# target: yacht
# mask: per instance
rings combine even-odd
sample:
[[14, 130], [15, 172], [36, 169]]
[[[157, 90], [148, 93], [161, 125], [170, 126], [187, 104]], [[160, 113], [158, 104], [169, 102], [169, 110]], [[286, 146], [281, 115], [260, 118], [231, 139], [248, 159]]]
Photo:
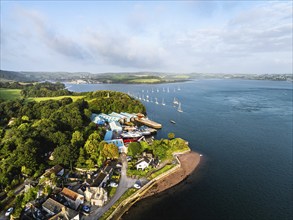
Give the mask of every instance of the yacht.
[[162, 105], [165, 106], [166, 105], [164, 101], [164, 97], [162, 100]]
[[175, 105], [179, 104], [178, 100], [174, 97], [173, 104]]
[[181, 103], [179, 101], [178, 106], [178, 107], [177, 111], [181, 113], [183, 112], [182, 108], [181, 107]]
[[176, 124], [176, 122], [174, 120], [170, 120], [171, 123]]
[[154, 99], [156, 100], [155, 103], [158, 104], [159, 104], [157, 98]]

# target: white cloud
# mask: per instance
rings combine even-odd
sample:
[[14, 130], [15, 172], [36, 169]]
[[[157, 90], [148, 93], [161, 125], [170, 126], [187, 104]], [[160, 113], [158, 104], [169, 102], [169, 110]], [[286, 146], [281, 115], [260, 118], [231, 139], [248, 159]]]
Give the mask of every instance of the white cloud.
[[[17, 8], [18, 19], [14, 27], [1, 27], [1, 48], [1, 54], [5, 54], [5, 60], [13, 60], [13, 53], [16, 58], [22, 56], [32, 60], [43, 59], [43, 64], [49, 60], [64, 68], [71, 66], [80, 66], [80, 70], [89, 66], [93, 69], [104, 67], [110, 71], [119, 69], [136, 70], [144, 69], [153, 71], [188, 72], [198, 71], [219, 72], [253, 72], [262, 70], [264, 72], [276, 70], [292, 70], [292, 6], [290, 2], [275, 2], [259, 4], [248, 10], [243, 10], [228, 21], [222, 21], [221, 26], [216, 26], [212, 23], [204, 28], [197, 28], [196, 23], [192, 29], [192, 20], [190, 24], [177, 27], [178, 22], [172, 27], [172, 21], [160, 20], [160, 14], [167, 15], [167, 9], [159, 6], [150, 12], [148, 8], [138, 5], [120, 26], [115, 23], [115, 27], [106, 22], [101, 26], [86, 25], [85, 27], [80, 26], [70, 35], [50, 23], [50, 19], [39, 11], [21, 7]], [[213, 13], [221, 7], [217, 4], [213, 9]], [[260, 68], [259, 64], [265, 66]]]

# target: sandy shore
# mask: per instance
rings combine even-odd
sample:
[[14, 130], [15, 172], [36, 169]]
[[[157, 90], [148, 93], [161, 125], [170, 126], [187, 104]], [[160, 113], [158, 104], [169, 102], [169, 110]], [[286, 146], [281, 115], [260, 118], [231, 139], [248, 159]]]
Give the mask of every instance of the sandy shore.
[[144, 198], [154, 195], [163, 191], [176, 185], [182, 181], [186, 178], [195, 170], [198, 165], [200, 161], [200, 155], [197, 153], [192, 151], [178, 156], [178, 160], [179, 159], [181, 163], [181, 167], [173, 173], [167, 176], [166, 178], [162, 179], [156, 183], [153, 187], [146, 192], [143, 197]]

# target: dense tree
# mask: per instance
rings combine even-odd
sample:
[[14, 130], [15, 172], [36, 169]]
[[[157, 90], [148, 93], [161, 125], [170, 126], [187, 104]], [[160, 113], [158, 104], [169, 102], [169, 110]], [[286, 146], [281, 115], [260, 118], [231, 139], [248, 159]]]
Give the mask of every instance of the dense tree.
[[118, 159], [119, 155], [119, 152], [117, 146], [116, 146], [113, 144], [105, 144], [103, 147], [102, 152], [101, 150], [101, 154], [104, 158], [111, 159]]
[[140, 143], [136, 142], [133, 142], [128, 145], [128, 150], [127, 154], [134, 157], [141, 153], [143, 150], [143, 149]]
[[80, 148], [79, 155], [77, 162], [77, 167], [84, 167], [86, 162], [86, 159], [85, 152], [84, 148]]
[[84, 146], [84, 148], [87, 154], [89, 155], [93, 155], [98, 153], [98, 150], [99, 144], [101, 140], [101, 139], [100, 135], [96, 132], [95, 132], [89, 136]]
[[54, 158], [53, 163], [56, 164], [62, 164], [66, 166], [70, 166], [71, 160], [70, 153], [71, 155], [70, 147], [67, 145], [62, 145], [57, 147], [56, 147], [53, 152], [53, 156]]

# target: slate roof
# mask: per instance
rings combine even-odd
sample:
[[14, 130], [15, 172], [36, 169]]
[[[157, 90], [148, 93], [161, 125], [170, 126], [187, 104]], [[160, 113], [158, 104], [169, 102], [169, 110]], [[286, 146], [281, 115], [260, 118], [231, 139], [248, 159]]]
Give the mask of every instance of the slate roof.
[[54, 200], [50, 198], [48, 199], [41, 205], [45, 208], [56, 214], [62, 211], [62, 208], [66, 207], [65, 206]]

